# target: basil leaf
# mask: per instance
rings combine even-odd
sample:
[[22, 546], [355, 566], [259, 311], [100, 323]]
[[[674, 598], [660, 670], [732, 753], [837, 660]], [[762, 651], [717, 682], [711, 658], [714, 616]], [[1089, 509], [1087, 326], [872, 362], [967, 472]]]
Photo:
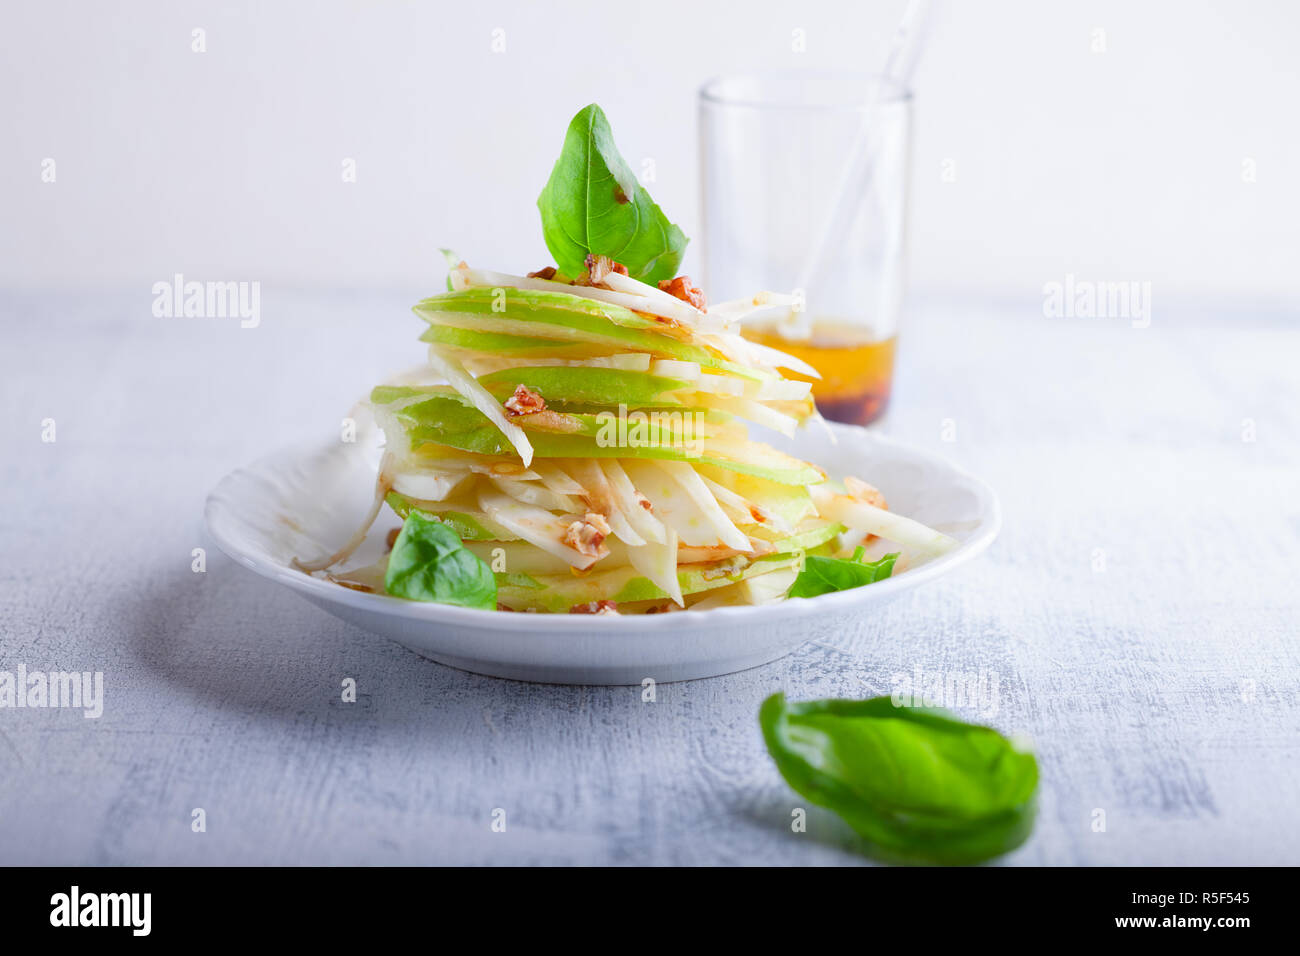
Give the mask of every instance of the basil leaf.
[[388, 594], [412, 600], [427, 601], [481, 609], [496, 610], [497, 587], [494, 575], [486, 564], [466, 548], [453, 530], [424, 512], [413, 510], [407, 516], [390, 554], [385, 579]]
[[587, 254], [603, 255], [626, 266], [631, 277], [653, 285], [675, 276], [688, 241], [679, 227], [671, 223], [642, 186], [618, 152], [607, 119], [598, 105], [592, 104], [580, 111], [569, 124], [561, 154], [538, 200], [546, 244], [560, 272], [577, 277], [585, 271]]
[[888, 696], [863, 701], [823, 700], [789, 704], [779, 692], [763, 702], [759, 717], [767, 748], [790, 786], [813, 803], [832, 809], [865, 839], [867, 853], [890, 862], [957, 864], [975, 863], [1007, 852], [1023, 843], [1031, 831], [1036, 810], [1037, 764], [1033, 755], [1023, 752], [992, 728], [965, 723], [938, 709], [895, 706]]
[[838, 559], [821, 556], [810, 556], [805, 559], [804, 567], [788, 591], [787, 597], [813, 597], [823, 594], [864, 586], [890, 577], [899, 552], [891, 553], [874, 562], [861, 561], [866, 549], [859, 546], [851, 559]]

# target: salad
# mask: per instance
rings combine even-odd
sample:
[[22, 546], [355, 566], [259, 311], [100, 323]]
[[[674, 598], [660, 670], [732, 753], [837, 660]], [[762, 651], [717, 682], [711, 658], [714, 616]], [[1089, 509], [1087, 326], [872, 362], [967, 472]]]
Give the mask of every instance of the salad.
[[[785, 378], [782, 369], [817, 376], [805, 362], [740, 336], [741, 320], [792, 310], [794, 299], [766, 291], [745, 300], [708, 304], [702, 290], [678, 271], [687, 239], [656, 205], [616, 150], [607, 118], [594, 103], [575, 115], [538, 205], [552, 265], [522, 276], [472, 267], [450, 253], [447, 289], [416, 304], [429, 354], [427, 366], [374, 388], [368, 403], [386, 439], [372, 508], [363, 527], [336, 553], [298, 567], [352, 586], [412, 599], [515, 612], [632, 614], [768, 603], [870, 584], [950, 549], [953, 539], [890, 510], [880, 491], [858, 476], [835, 476], [750, 437], [749, 423], [787, 435], [819, 419], [807, 383]], [[377, 565], [344, 574], [333, 571], [356, 550], [385, 506], [403, 521], [389, 536], [390, 551]]]

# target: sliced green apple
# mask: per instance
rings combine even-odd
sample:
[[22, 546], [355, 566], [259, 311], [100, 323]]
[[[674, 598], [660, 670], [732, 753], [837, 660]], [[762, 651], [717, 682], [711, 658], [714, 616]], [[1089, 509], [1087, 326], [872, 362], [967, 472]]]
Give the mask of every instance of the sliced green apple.
[[646, 373], [619, 369], [578, 366], [521, 366], [480, 376], [478, 380], [492, 395], [503, 400], [509, 397], [520, 384], [540, 394], [547, 404], [578, 404], [616, 407], [621, 404], [631, 408], [658, 406], [681, 406], [681, 400], [669, 394], [687, 385], [685, 381]]
[[532, 321], [570, 326], [576, 328], [612, 324], [634, 330], [657, 329], [666, 331], [673, 327], [664, 321], [615, 304], [556, 291], [520, 289], [512, 286], [492, 287], [479, 286], [436, 294], [420, 301], [412, 309], [428, 321], [440, 320], [440, 316], [453, 314], [480, 315], [525, 315]]
[[[651, 353], [727, 372], [740, 378], [762, 382], [771, 376], [725, 359], [711, 348], [684, 340], [690, 332], [615, 305], [559, 293], [502, 289], [473, 288], [432, 296], [416, 305], [413, 311], [434, 328], [442, 326], [507, 336], [514, 340], [524, 336], [564, 343], [585, 343]], [[421, 339], [432, 341], [427, 331]], [[518, 348], [517, 340], [505, 344]]]
[[750, 504], [773, 514], [785, 525], [794, 526], [816, 511], [807, 487], [769, 479], [757, 473], [746, 473], [702, 462], [696, 469], [704, 477], [717, 482]]
[[[517, 420], [527, 431], [537, 458], [608, 458], [683, 461], [751, 475], [777, 483], [798, 486], [820, 483], [826, 477], [817, 467], [741, 436], [742, 428], [727, 421], [724, 413], [704, 412], [702, 421], [690, 416], [690, 410], [644, 413], [646, 420], [620, 424], [615, 415], [561, 413], [519, 416]], [[489, 456], [512, 456], [513, 448], [479, 411], [447, 386], [380, 386], [372, 392], [372, 402], [394, 414], [413, 451], [426, 442], [461, 450]], [[397, 446], [397, 436], [389, 434], [390, 445]]]
[[801, 551], [807, 553], [822, 546], [847, 529], [843, 525], [833, 522], [825, 522], [820, 519], [813, 518], [805, 521], [791, 533], [784, 533], [761, 527], [746, 527], [744, 530], [753, 537], [767, 541], [776, 549], [776, 553], [788, 553]]
[[465, 541], [509, 541], [518, 540], [518, 536], [511, 533], [491, 520], [480, 510], [460, 503], [432, 502], [409, 498], [396, 492], [389, 492], [385, 500], [396, 514], [404, 520], [413, 509], [431, 514], [447, 525]]
[[539, 356], [582, 359], [603, 357], [624, 352], [616, 342], [602, 345], [588, 342], [563, 343], [550, 339], [521, 335], [511, 335], [436, 324], [431, 326], [419, 337], [422, 341], [445, 348], [504, 357], [532, 357]]
[[[502, 541], [471, 538], [466, 541], [466, 547], [490, 565], [504, 568], [511, 572], [534, 576], [563, 575], [569, 573], [570, 565], [562, 559], [519, 540]], [[764, 557], [780, 554], [806, 553], [823, 545], [845, 530], [842, 525], [810, 519], [793, 533], [782, 535], [754, 526], [743, 529], [747, 534], [768, 542], [771, 549]], [[605, 543], [610, 553], [593, 565], [592, 573], [604, 573], [630, 566], [628, 546], [609, 537]], [[680, 552], [683, 556], [700, 554], [704, 549], [682, 546]], [[724, 551], [728, 558], [735, 555]], [[682, 563], [683, 568], [692, 564]], [[693, 563], [701, 563], [697, 557]]]
[[[617, 416], [611, 410], [574, 412], [547, 410], [543, 412], [517, 416], [512, 421], [539, 438], [577, 436], [613, 443], [627, 441], [688, 447], [695, 441], [716, 438], [741, 438], [744, 429], [729, 414], [712, 410], [660, 410], [630, 413], [627, 426], [620, 430]], [[483, 454], [509, 455], [512, 447], [473, 404], [447, 386], [380, 386], [371, 391], [371, 402], [387, 408], [397, 417], [412, 438], [420, 438]], [[486, 427], [492, 434], [479, 434]]]
[[[665, 592], [630, 566], [604, 572], [594, 571], [584, 576], [564, 575], [530, 575], [541, 587], [520, 587], [498, 583], [498, 602], [514, 610], [535, 610], [562, 614], [575, 606], [608, 599], [618, 604], [669, 599]], [[683, 594], [691, 594], [722, 587], [758, 575], [794, 566], [799, 559], [791, 555], [774, 555], [751, 561], [739, 558], [703, 565], [679, 566], [677, 577]]]

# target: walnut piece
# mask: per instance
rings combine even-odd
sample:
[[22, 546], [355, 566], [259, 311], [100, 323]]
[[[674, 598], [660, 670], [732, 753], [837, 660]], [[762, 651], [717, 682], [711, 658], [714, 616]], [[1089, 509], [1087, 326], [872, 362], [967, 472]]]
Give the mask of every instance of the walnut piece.
[[626, 275], [630, 274], [625, 266], [605, 256], [597, 256], [589, 253], [585, 259], [586, 273], [573, 284], [585, 286], [603, 286], [606, 276], [611, 273]]
[[577, 605], [570, 608], [569, 613], [574, 614], [618, 614], [617, 606], [616, 602], [609, 600], [599, 600]]
[[504, 406], [508, 415], [514, 417], [535, 414], [544, 410], [546, 405], [544, 400], [540, 394], [530, 389], [521, 383], [517, 385], [513, 394], [505, 401]]
[[657, 284], [660, 289], [677, 298], [690, 304], [702, 312], [707, 312], [705, 296], [701, 289], [692, 285], [689, 276], [682, 275], [670, 280], [662, 280]]
[[564, 534], [563, 543], [584, 555], [599, 556], [602, 542], [610, 533], [610, 527], [602, 513], [589, 512], [581, 519], [571, 523]]

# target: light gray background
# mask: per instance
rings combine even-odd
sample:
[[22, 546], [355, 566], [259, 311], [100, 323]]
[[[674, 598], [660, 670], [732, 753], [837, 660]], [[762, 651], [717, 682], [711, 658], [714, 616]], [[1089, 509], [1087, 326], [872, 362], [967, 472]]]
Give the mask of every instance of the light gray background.
[[[656, 5], [657, 17], [602, 5], [356, 4], [33, 4], [7, 9], [1, 34], [0, 281], [0, 668], [103, 670], [105, 714], [0, 709], [0, 863], [333, 862], [853, 863], [852, 841], [833, 817], [813, 811], [806, 835], [788, 832], [794, 797], [764, 755], [754, 716], [762, 697], [780, 688], [795, 698], [889, 692], [896, 673], [987, 669], [999, 677], [997, 726], [1034, 739], [1043, 773], [1041, 817], [1016, 863], [1296, 863], [1300, 774], [1295, 579], [1300, 531], [1297, 241], [1296, 8], [1282, 4], [955, 4], [918, 79], [913, 302], [904, 331], [892, 434], [945, 453], [1002, 494], [1005, 531], [986, 557], [824, 645], [735, 677], [661, 687], [652, 705], [635, 690], [509, 684], [449, 670], [346, 626], [209, 551], [206, 574], [190, 572], [204, 494], [226, 471], [287, 442], [328, 430], [371, 383], [421, 357], [409, 304], [441, 280], [435, 249], [451, 242], [477, 262], [533, 268], [542, 248], [532, 204], [576, 107], [600, 99], [628, 156], [657, 158], [656, 196], [691, 233], [695, 214], [693, 87], [711, 72], [760, 66], [873, 65], [901, 5], [766, 4], [743, 20], [703, 4]], [[151, 317], [152, 284], [177, 272], [201, 279], [262, 281], [262, 324]], [[1152, 324], [1043, 317], [1042, 285], [1065, 276], [1152, 282]], [[791, 29], [809, 31], [805, 61], [790, 52]], [[207, 28], [207, 54], [189, 52], [192, 27]], [[359, 681], [358, 704], [339, 701], [343, 677]], [[345, 156], [358, 158], [358, 183], [339, 181]], [[192, 808], [207, 810], [208, 833], [190, 832]], [[39, 181], [44, 157], [57, 158], [57, 182]], [[1106, 29], [1107, 53], [1089, 52], [1093, 29]], [[489, 52], [496, 26], [506, 29], [507, 53]], [[957, 182], [939, 180], [943, 159], [956, 159]], [[488, 828], [496, 807], [508, 812], [505, 834]], [[43, 419], [56, 419], [58, 441], [40, 441]]]
[[[743, 4], [698, 0], [444, 3], [384, 0], [45, 2], [7, 5], [0, 29], [0, 126], [8, 139], [0, 153], [0, 282], [149, 284], [179, 271], [200, 279], [287, 281], [356, 286], [424, 283], [441, 274], [440, 246], [514, 272], [539, 268], [542, 242], [534, 206], [573, 113], [593, 99], [605, 107], [621, 149], [638, 171], [646, 157], [656, 160], [654, 197], [690, 235], [698, 236], [694, 91], [709, 75], [760, 69], [880, 69], [903, 1], [748, 0]], [[1162, 292], [1227, 293], [1300, 303], [1296, 209], [1300, 207], [1300, 126], [1293, 121], [1300, 85], [1295, 62], [1300, 6], [1286, 0], [1080, 0], [947, 2], [916, 77], [913, 275], [919, 285], [983, 291], [1034, 290], [1069, 271], [1090, 279], [1152, 280]], [[40, 182], [41, 162], [56, 160], [57, 185]], [[342, 159], [356, 159], [357, 182], [342, 182]], [[206, 54], [190, 52], [195, 28], [206, 30]], [[504, 31], [505, 52], [492, 53], [493, 30]], [[794, 30], [802, 30], [806, 53], [793, 52]], [[1255, 182], [1242, 182], [1245, 161], [1254, 162]], [[957, 180], [942, 179], [949, 159]], [[1106, 52], [1093, 53], [1098, 30]]]

